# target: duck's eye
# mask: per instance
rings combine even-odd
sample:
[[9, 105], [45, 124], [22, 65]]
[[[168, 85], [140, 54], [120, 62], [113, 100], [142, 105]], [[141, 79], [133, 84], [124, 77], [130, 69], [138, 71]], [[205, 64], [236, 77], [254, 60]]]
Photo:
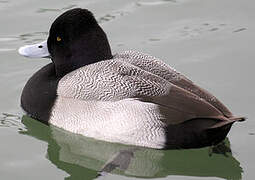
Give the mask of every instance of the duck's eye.
[[57, 39], [55, 39], [59, 42], [62, 40], [61, 37], [57, 36]]

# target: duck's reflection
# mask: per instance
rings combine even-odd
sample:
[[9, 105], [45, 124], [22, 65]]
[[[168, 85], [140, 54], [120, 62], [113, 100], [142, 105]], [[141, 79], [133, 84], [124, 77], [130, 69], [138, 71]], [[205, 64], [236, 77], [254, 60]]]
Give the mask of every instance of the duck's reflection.
[[240, 167], [240, 163], [232, 156], [229, 141], [227, 140], [219, 146], [212, 148], [208, 148], [185, 150], [156, 150], [103, 142], [77, 135], [52, 126], [47, 126], [24, 115], [22, 122], [26, 127], [27, 131], [21, 131], [21, 133], [34, 137], [47, 142], [48, 143], [47, 158], [59, 168], [65, 171], [71, 176], [66, 179], [80, 180], [78, 179], [92, 179], [106, 173], [114, 173], [123, 175], [147, 178], [164, 177], [170, 175], [195, 176], [210, 177], [218, 177], [226, 179], [237, 180], [241, 179], [242, 168]]

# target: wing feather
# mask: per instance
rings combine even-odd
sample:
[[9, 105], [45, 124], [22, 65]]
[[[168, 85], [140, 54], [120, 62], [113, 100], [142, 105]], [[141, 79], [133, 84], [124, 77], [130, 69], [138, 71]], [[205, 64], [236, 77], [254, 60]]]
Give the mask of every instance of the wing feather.
[[132, 51], [125, 51], [125, 52], [118, 54], [116, 57], [122, 58], [125, 61], [146, 71], [151, 72], [156, 75], [163, 78], [171, 83], [196, 95], [205, 100], [220, 111], [227, 117], [232, 117], [233, 115], [232, 114], [227, 107], [222, 104], [217, 98], [207, 91], [198, 86], [186, 77], [178, 72], [167, 64], [160, 60], [152, 56], [143, 53]]
[[116, 101], [128, 98], [132, 98], [149, 103], [157, 104], [162, 114], [162, 121], [164, 121], [168, 124], [177, 124], [194, 118], [203, 117], [222, 117], [223, 115], [219, 110], [202, 98], [182, 88], [177, 86], [163, 77], [145, 70], [128, 62], [125, 62], [124, 59], [118, 58], [114, 58], [116, 59], [103, 61], [80, 68], [68, 74], [60, 80], [57, 92], [59, 96], [87, 101]]

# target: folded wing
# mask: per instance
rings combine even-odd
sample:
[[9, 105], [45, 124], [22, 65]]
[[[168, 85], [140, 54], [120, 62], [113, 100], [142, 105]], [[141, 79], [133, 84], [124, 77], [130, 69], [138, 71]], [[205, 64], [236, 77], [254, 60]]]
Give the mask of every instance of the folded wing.
[[224, 120], [224, 114], [204, 99], [195, 94], [188, 91], [183, 88], [178, 86], [164, 78], [125, 61], [120, 58], [114, 58], [116, 59], [103, 61], [80, 68], [70, 73], [60, 80], [57, 92], [59, 96], [87, 101], [117, 101], [129, 98], [137, 99], [146, 103], [152, 103], [157, 105], [162, 115], [162, 120], [167, 124], [177, 124], [195, 118], [215, 118]]
[[122, 53], [115, 56], [121, 58], [125, 61], [130, 63], [144, 70], [152, 73], [164, 79], [181, 88], [194, 94], [203, 99], [223, 113], [225, 117], [231, 117], [233, 116], [226, 106], [223, 105], [217, 98], [207, 91], [194, 84], [193, 82], [183, 75], [178, 72], [174, 69], [160, 60], [152, 56], [143, 53], [132, 51], [126, 51]]

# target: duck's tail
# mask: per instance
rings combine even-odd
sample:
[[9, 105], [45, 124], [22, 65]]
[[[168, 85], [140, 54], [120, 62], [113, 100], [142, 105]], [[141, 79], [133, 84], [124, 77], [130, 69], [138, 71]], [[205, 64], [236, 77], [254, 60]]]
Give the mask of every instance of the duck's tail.
[[208, 136], [208, 141], [212, 143], [212, 145], [215, 145], [219, 143], [224, 140], [230, 130], [231, 126], [236, 122], [241, 122], [246, 120], [246, 118], [244, 117], [231, 117], [226, 121], [220, 121], [206, 130], [207, 138]]
[[169, 125], [166, 130], [167, 137], [166, 148], [170, 149], [181, 148], [198, 148], [202, 147], [215, 145], [219, 143], [224, 140], [230, 130], [230, 129], [234, 122], [243, 121], [247, 118], [241, 117], [233, 117], [229, 118], [223, 117], [219, 117], [221, 118], [199, 118], [193, 119], [183, 123], [175, 125]]
[[229, 118], [230, 120], [237, 121], [241, 122], [246, 120], [248, 118], [244, 117], [233, 117]]
[[246, 120], [246, 117], [229, 117], [231, 118], [226, 119], [228, 120], [220, 121], [214, 125], [209, 128], [211, 129], [218, 128], [224, 126], [228, 124], [232, 124], [236, 122], [241, 122]]

